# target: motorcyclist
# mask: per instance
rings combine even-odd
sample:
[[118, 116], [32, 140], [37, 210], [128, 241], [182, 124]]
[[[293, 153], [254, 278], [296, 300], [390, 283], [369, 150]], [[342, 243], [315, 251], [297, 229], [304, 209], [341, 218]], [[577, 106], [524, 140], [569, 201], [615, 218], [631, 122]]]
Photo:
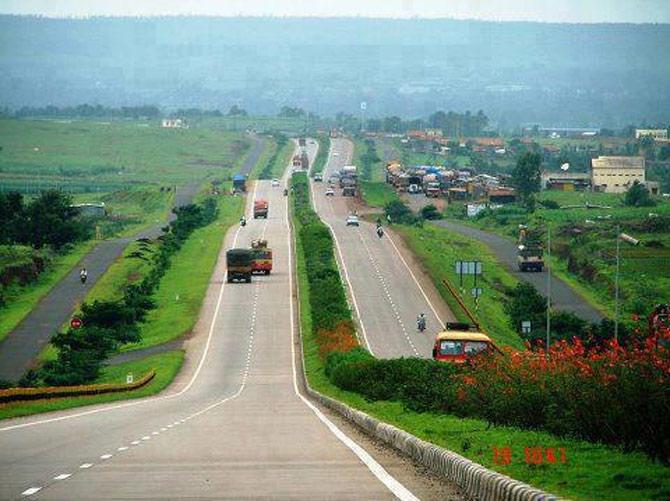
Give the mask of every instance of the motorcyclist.
[[426, 318], [424, 313], [421, 313], [417, 318], [417, 327], [420, 332], [424, 331], [426, 327]]
[[379, 238], [381, 238], [383, 236], [384, 232], [381, 226], [382, 225], [378, 225], [376, 229], [376, 232]]
[[82, 284], [85, 284], [87, 277], [88, 274], [86, 268], [82, 268], [80, 272], [80, 279]]
[[240, 219], [240, 226], [245, 226], [246, 224], [246, 219], [243, 215]]
[[288, 189], [285, 188], [283, 192], [283, 195], [286, 196], [288, 195]]

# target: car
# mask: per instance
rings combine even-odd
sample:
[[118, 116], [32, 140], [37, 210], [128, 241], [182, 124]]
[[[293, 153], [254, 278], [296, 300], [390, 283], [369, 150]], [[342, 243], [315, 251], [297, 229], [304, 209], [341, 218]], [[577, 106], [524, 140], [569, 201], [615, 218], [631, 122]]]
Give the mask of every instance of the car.
[[317, 182], [322, 182], [323, 178], [322, 174], [320, 173], [316, 173], [314, 176], [314, 181]]
[[347, 218], [346, 222], [346, 226], [359, 226], [359, 221], [358, 216], [354, 215], [349, 215]]
[[332, 188], [328, 188], [325, 192], [325, 196], [334, 196], [334, 190]]
[[278, 179], [272, 179], [271, 184], [272, 187], [278, 187], [280, 184]]
[[339, 152], [336, 152], [336, 151], [331, 154], [334, 156], [339, 156]]

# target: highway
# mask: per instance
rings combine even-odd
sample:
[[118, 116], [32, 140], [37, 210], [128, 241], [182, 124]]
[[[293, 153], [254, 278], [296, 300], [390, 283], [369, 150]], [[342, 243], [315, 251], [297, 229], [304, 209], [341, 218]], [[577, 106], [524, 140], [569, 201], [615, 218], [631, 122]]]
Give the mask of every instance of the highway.
[[[361, 220], [360, 227], [345, 226], [346, 219], [355, 206], [352, 197], [341, 197], [341, 189], [335, 188], [335, 196], [325, 196], [327, 181], [331, 173], [350, 163], [353, 156], [353, 143], [347, 139], [335, 138], [331, 140], [331, 149], [324, 172], [324, 183], [312, 182], [312, 194], [317, 212], [334, 233], [343, 274], [350, 288], [352, 303], [358, 318], [360, 334], [364, 343], [374, 355], [380, 358], [407, 356], [431, 358], [435, 333], [442, 329], [446, 321], [454, 319], [430, 281], [412, 261], [411, 256], [401, 248], [400, 239], [387, 230], [382, 239], [376, 235], [374, 223]], [[418, 332], [415, 319], [422, 311], [427, 316], [427, 329], [422, 333]]]
[[[325, 413], [301, 395], [296, 372], [301, 370], [296, 352], [296, 329], [290, 233], [287, 214], [288, 198], [282, 196], [282, 187], [272, 188], [269, 182], [259, 182], [247, 202], [248, 226], [229, 231], [192, 338], [187, 343], [187, 357], [182, 371], [170, 389], [157, 397], [81, 408], [0, 422], [0, 499], [198, 498], [349, 499], [407, 499], [424, 498], [452, 498], [456, 491], [430, 478], [383, 449], [366, 441], [357, 431]], [[248, 245], [253, 238], [266, 237], [274, 251], [274, 269], [272, 275], [255, 277], [252, 284], [225, 284], [225, 249]], [[250, 213], [253, 197], [270, 200], [269, 220], [254, 220]]]

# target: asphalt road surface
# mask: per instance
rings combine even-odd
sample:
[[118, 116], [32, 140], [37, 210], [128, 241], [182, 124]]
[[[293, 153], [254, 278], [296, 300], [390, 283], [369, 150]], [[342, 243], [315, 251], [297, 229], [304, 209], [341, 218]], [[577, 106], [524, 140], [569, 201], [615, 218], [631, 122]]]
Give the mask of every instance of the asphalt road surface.
[[[324, 195], [330, 173], [350, 163], [353, 156], [353, 144], [348, 139], [331, 139], [331, 149], [324, 172], [325, 183], [312, 183], [312, 192], [317, 212], [333, 231], [343, 274], [350, 287], [351, 298], [364, 343], [374, 355], [380, 358], [407, 356], [431, 358], [435, 333], [443, 329], [445, 320], [453, 320], [453, 316], [440, 298], [429, 279], [410, 263], [411, 257], [405, 254], [400, 247], [400, 240], [388, 231], [381, 239], [376, 234], [374, 224], [360, 220], [360, 227], [344, 225], [353, 205], [352, 198], [341, 196], [341, 190], [336, 187], [334, 197]], [[423, 333], [417, 332], [416, 317], [423, 312], [427, 317], [427, 328]]]
[[[40, 301], [36, 307], [0, 344], [0, 379], [17, 381], [31, 365], [60, 326], [70, 318], [74, 309], [84, 298], [88, 292], [114, 261], [121, 255], [128, 244], [138, 238], [154, 238], [160, 236], [161, 228], [166, 224], [162, 222], [132, 237], [102, 241], [89, 253]], [[242, 173], [249, 173], [262, 153], [265, 145], [265, 140], [253, 134], [253, 146], [241, 169]], [[190, 204], [199, 189], [199, 183], [193, 183], [176, 189], [173, 207]], [[86, 284], [82, 285], [78, 274], [83, 266], [88, 270], [88, 278]], [[169, 219], [176, 217], [171, 213]]]
[[[287, 196], [264, 180], [247, 202], [248, 226], [229, 231], [193, 335], [189, 340], [185, 367], [169, 391], [158, 397], [79, 409], [0, 422], [0, 498], [79, 499], [193, 498], [352, 499], [415, 499], [411, 492], [426, 498], [453, 498], [457, 491], [425, 479], [398, 458], [358, 439], [354, 442], [344, 425], [337, 425], [298, 392], [294, 298], [291, 245], [287, 214]], [[272, 275], [254, 277], [252, 284], [225, 283], [225, 248], [248, 246], [252, 238], [265, 237], [274, 251], [274, 269]], [[269, 220], [254, 220], [251, 213], [252, 198], [264, 197], [270, 201]]]
[[[517, 249], [514, 242], [498, 235], [473, 228], [450, 221], [442, 220], [433, 223], [465, 236], [476, 239], [486, 244], [495, 255], [499, 262], [518, 280], [530, 283], [537, 289], [539, 293], [546, 297], [547, 285], [547, 273], [546, 269], [542, 272], [519, 272], [516, 260]], [[554, 309], [572, 312], [587, 321], [598, 322], [603, 319], [602, 313], [592, 306], [580, 295], [561, 279], [552, 273], [551, 280], [551, 301]]]

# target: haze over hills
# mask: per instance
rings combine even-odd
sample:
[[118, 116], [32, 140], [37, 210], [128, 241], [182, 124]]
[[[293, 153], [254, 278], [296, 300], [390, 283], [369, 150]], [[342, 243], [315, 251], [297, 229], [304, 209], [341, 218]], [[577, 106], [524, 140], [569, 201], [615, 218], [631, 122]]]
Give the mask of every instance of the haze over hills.
[[299, 106], [326, 116], [341, 111], [358, 113], [360, 101], [368, 102], [367, 116], [395, 114], [410, 117], [426, 115], [438, 109], [461, 111], [483, 109], [494, 124], [509, 126], [525, 122], [546, 125], [622, 127], [630, 123], [666, 123], [670, 121], [670, 25], [505, 23], [451, 20], [336, 18], [223, 18], [191, 17], [56, 19], [0, 15], [0, 105], [15, 108], [26, 106], [101, 104], [109, 106], [155, 104], [166, 109], [190, 107], [227, 109], [236, 102], [252, 113], [274, 114], [282, 105]]

